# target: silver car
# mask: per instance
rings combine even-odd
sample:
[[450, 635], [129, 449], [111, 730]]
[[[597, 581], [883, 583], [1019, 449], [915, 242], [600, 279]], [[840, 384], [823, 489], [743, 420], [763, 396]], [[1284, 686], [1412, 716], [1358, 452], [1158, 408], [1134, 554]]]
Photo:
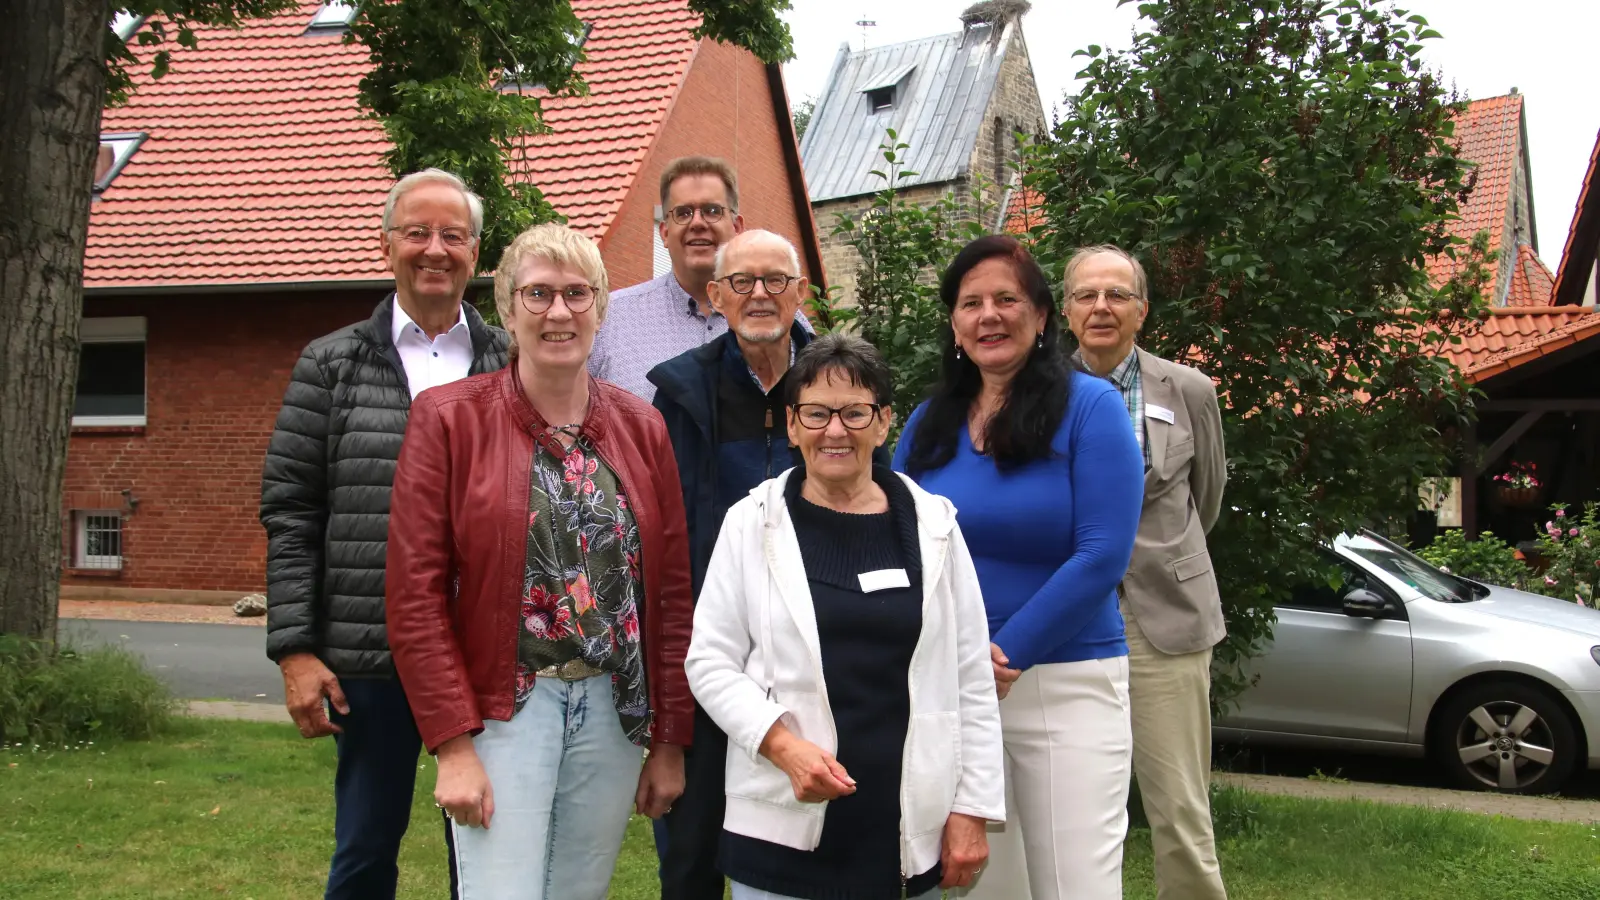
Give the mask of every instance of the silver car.
[[1215, 726], [1214, 739], [1232, 743], [1289, 745], [1437, 759], [1461, 786], [1472, 789], [1539, 794], [1554, 792], [1579, 766], [1600, 770], [1600, 611], [1551, 598], [1478, 583], [1445, 572], [1377, 534], [1342, 535], [1326, 553], [1339, 574], [1329, 584], [1300, 588], [1279, 608], [1273, 641], [1248, 667], [1257, 680]]

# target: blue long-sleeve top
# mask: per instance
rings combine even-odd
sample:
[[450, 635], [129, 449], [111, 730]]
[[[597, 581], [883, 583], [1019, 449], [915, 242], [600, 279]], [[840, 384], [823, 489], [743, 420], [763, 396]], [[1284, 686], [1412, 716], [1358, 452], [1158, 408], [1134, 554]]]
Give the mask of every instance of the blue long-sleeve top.
[[[1001, 472], [990, 457], [976, 453], [963, 423], [955, 457], [941, 468], [920, 473], [915, 480], [929, 492], [947, 497], [956, 506], [958, 523], [973, 558], [986, 608], [991, 639], [1008, 656], [1011, 668], [1123, 656], [1128, 652], [1115, 589], [1127, 571], [1142, 506], [1144, 466], [1125, 402], [1113, 384], [1085, 373], [1073, 372], [1066, 415], [1052, 443], [1053, 457]], [[898, 444], [892, 467], [902, 471], [926, 404], [914, 411]]]

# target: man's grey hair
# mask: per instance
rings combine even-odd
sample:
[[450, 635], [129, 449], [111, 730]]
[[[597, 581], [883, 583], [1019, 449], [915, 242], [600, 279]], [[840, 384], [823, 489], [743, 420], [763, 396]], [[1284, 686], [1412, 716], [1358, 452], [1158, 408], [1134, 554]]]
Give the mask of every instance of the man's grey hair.
[[385, 204], [382, 223], [385, 232], [394, 226], [393, 217], [395, 208], [400, 198], [413, 189], [426, 183], [440, 183], [449, 185], [461, 192], [469, 208], [471, 231], [474, 237], [481, 236], [484, 216], [482, 199], [469, 188], [465, 181], [453, 173], [437, 168], [428, 168], [405, 175], [390, 188]]
[[1079, 267], [1095, 256], [1103, 254], [1111, 254], [1122, 258], [1130, 264], [1134, 278], [1133, 289], [1143, 303], [1148, 304], [1149, 300], [1147, 275], [1140, 262], [1131, 254], [1121, 248], [1111, 244], [1101, 244], [1081, 247], [1074, 251], [1064, 269], [1064, 288], [1066, 297], [1071, 298], [1074, 275]]
[[717, 249], [715, 256], [714, 279], [720, 279], [726, 276], [725, 264], [727, 253], [735, 244], [760, 240], [771, 239], [782, 243], [786, 251], [790, 270], [787, 274], [797, 276], [802, 275], [798, 254], [794, 244], [786, 238], [774, 232], [759, 229], [745, 230]]

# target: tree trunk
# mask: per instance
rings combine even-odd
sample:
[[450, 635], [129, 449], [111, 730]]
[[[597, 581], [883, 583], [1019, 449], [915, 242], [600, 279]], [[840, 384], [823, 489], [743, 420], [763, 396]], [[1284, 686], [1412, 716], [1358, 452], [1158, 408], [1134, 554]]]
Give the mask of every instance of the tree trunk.
[[110, 16], [107, 0], [0, 0], [0, 157], [0, 632], [53, 641], [56, 627], [62, 542], [62, 485], [78, 365], [83, 266], [89, 210], [104, 91], [103, 43]]

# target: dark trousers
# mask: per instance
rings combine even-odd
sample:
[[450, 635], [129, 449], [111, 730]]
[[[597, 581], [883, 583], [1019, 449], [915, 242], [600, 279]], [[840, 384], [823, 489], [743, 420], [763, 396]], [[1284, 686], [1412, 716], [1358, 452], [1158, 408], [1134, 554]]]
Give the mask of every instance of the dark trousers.
[[335, 846], [325, 896], [329, 900], [391, 900], [395, 897], [398, 874], [397, 855], [409, 822], [421, 744], [421, 740], [399, 679], [341, 679], [341, 684], [350, 708], [349, 715], [330, 710], [330, 719], [344, 730], [335, 736], [337, 747]]
[[685, 756], [685, 791], [672, 805], [672, 811], [656, 822], [655, 834], [659, 859], [662, 900], [723, 900], [724, 879], [716, 864], [725, 810], [725, 760], [727, 749], [727, 737], [705, 713], [697, 708], [693, 744]]

